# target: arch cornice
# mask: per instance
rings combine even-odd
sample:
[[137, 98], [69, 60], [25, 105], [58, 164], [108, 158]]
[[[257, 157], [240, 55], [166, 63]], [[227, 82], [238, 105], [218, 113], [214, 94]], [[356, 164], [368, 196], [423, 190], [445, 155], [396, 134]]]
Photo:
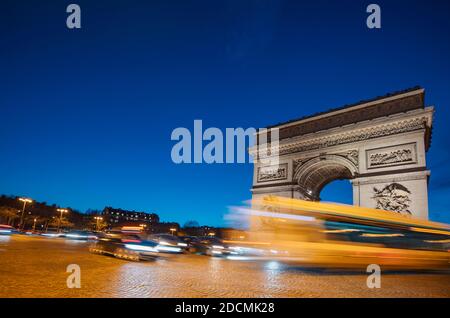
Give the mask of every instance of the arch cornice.
[[[338, 133], [324, 131], [306, 136], [299, 136], [286, 141], [281, 142], [277, 147], [273, 147], [273, 153], [280, 155], [284, 155], [320, 149], [372, 139], [404, 133], [420, 130], [430, 130], [432, 122], [433, 108], [429, 107], [423, 110], [416, 111], [410, 114], [403, 115], [399, 118], [397, 117], [385, 119], [378, 124], [371, 124], [367, 127], [349, 130]], [[265, 152], [258, 153], [258, 147], [254, 146], [249, 149], [249, 153], [254, 156], [257, 154], [264, 158]], [[259, 145], [260, 150], [268, 146], [266, 145]]]

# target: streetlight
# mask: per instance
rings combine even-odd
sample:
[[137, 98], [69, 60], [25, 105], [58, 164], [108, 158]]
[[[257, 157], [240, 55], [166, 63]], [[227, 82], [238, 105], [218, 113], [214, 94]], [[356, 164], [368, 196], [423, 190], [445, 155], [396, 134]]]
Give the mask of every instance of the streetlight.
[[101, 217], [94, 217], [94, 218], [96, 221], [96, 229], [98, 232], [99, 228], [99, 221], [103, 220], [103, 218]]
[[28, 198], [18, 198], [20, 199], [18, 200], [23, 202], [23, 207], [22, 211], [21, 216], [19, 227], [23, 229], [24, 225], [24, 214], [27, 202], [28, 203], [32, 203], [33, 201], [32, 199]]
[[34, 218], [33, 229], [33, 233], [35, 230], [37, 218]]
[[170, 228], [171, 234], [174, 235], [174, 231], [175, 233], [177, 229], [175, 228]]
[[58, 208], [57, 211], [61, 213], [60, 216], [58, 224], [58, 233], [60, 232], [60, 228], [62, 221], [63, 213], [67, 213], [68, 211], [69, 210], [65, 209]]

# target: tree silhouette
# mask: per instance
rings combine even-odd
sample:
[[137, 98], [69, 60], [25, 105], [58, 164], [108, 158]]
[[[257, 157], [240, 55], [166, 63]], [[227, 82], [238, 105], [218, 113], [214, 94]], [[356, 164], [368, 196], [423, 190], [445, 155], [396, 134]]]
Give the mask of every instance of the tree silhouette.
[[13, 221], [19, 217], [17, 213], [18, 211], [19, 210], [10, 207], [4, 206], [0, 206], [0, 220], [4, 222], [8, 225], [12, 225]]

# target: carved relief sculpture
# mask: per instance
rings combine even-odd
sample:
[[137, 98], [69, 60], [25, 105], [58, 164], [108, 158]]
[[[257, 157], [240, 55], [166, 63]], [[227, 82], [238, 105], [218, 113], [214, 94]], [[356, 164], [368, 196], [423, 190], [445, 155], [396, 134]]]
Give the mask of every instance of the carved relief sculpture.
[[257, 179], [258, 182], [263, 182], [272, 181], [283, 180], [287, 179], [287, 164], [280, 164], [282, 165], [261, 167], [258, 168]]
[[307, 158], [294, 159], [293, 162], [293, 168], [294, 176], [297, 172], [305, 163], [311, 159], [312, 159], [311, 157], [307, 157]]
[[371, 163], [372, 166], [383, 165], [393, 163], [405, 162], [413, 160], [412, 153], [413, 152], [409, 149], [400, 149], [398, 150], [389, 152], [379, 153], [372, 154], [369, 159]]
[[358, 159], [359, 152], [357, 151], [359, 150], [354, 149], [346, 151], [345, 152], [333, 153], [332, 154], [340, 156], [345, 158], [352, 162], [357, 168], [359, 164]]
[[368, 168], [374, 168], [394, 165], [401, 164], [416, 163], [416, 154], [415, 143], [400, 145], [398, 146], [388, 147], [380, 149], [376, 149], [368, 150], [367, 153]]
[[[335, 136], [324, 138], [318, 138], [307, 141], [287, 144], [285, 145], [281, 144], [279, 152], [280, 155], [324, 148], [349, 143], [392, 135], [401, 133], [414, 131], [426, 128], [426, 118], [416, 118], [418, 119], [407, 120], [391, 124], [377, 126], [372, 128], [357, 130], [349, 134], [348, 133], [342, 134], [336, 134]], [[255, 150], [252, 150], [252, 155]]]
[[404, 186], [398, 183], [392, 183], [381, 189], [373, 188], [374, 194], [373, 198], [376, 202], [376, 209], [388, 210], [402, 214], [411, 215], [409, 208], [411, 201], [410, 196], [411, 192]]

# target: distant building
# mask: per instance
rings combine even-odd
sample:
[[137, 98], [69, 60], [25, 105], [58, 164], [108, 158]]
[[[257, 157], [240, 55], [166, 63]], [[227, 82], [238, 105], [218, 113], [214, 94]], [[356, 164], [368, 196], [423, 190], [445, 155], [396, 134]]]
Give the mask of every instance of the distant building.
[[206, 226], [200, 226], [196, 227], [183, 227], [182, 231], [184, 235], [193, 236], [216, 236], [218, 231], [218, 229], [214, 227]]
[[180, 230], [180, 226], [178, 223], [174, 222], [164, 222], [160, 223], [155, 223], [151, 225], [148, 229], [149, 232], [154, 234], [163, 233], [168, 233], [172, 234], [177, 235]]
[[103, 220], [107, 223], [109, 228], [125, 225], [144, 224], [148, 227], [159, 223], [159, 217], [157, 214], [153, 213], [142, 212], [125, 210], [119, 208], [105, 207], [102, 213]]

